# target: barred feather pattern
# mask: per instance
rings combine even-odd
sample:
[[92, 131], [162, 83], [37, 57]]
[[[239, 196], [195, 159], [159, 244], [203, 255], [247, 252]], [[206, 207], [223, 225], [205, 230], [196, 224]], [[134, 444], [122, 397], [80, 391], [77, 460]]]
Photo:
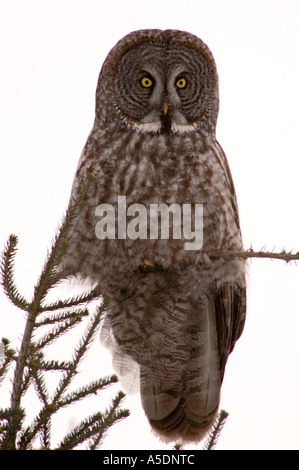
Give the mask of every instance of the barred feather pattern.
[[[243, 249], [235, 190], [226, 157], [215, 136], [218, 107], [218, 78], [212, 54], [201, 40], [185, 32], [148, 30], [132, 33], [120, 41], [107, 57], [100, 74], [97, 91], [96, 119], [81, 156], [73, 185], [70, 203], [74, 200], [87, 177], [91, 174], [95, 183], [91, 186], [69, 235], [68, 250], [62, 265], [65, 274], [79, 276], [99, 285], [103, 293], [109, 292], [112, 300], [103, 323], [101, 339], [112, 351], [115, 367], [129, 390], [133, 389], [137, 378], [144, 410], [152, 428], [163, 441], [199, 442], [213, 425], [219, 405], [221, 386], [227, 359], [243, 330], [246, 308], [245, 262], [240, 259], [227, 260], [209, 255], [224, 250]], [[108, 203], [114, 207], [117, 220], [118, 198], [125, 195], [127, 206], [138, 202], [148, 208], [150, 204], [203, 204], [203, 247], [199, 250], [184, 250], [185, 239], [150, 239], [149, 227], [147, 239], [118, 239], [116, 225], [116, 239], [97, 239], [95, 232], [97, 217], [94, 211], [99, 204]], [[188, 61], [191, 65], [188, 78], [197, 73], [198, 90], [193, 82], [183, 95], [172, 89], [180, 60], [187, 71]], [[133, 80], [134, 71], [149, 70], [156, 88], [148, 95]], [[170, 104], [166, 122], [161, 109], [166, 98]]]

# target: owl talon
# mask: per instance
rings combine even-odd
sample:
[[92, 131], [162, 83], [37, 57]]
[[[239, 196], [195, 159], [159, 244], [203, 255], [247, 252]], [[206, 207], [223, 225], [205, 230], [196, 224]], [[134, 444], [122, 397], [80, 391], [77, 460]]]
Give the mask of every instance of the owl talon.
[[165, 270], [161, 265], [156, 264], [158, 263], [153, 263], [149, 260], [148, 259], [144, 259], [143, 261], [144, 263], [143, 265], [138, 267], [138, 269], [139, 271], [144, 273], [155, 272], [166, 272], [166, 268]]
[[150, 267], [148, 266], [153, 267], [156, 265], [154, 264], [148, 259], [145, 259], [143, 260], [145, 268], [146, 267]]

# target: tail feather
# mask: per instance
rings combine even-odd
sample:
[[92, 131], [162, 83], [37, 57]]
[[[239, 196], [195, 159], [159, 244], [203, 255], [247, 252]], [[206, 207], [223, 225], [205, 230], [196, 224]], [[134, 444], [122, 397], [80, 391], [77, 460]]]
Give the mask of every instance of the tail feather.
[[162, 440], [167, 442], [175, 440], [180, 440], [185, 443], [190, 442], [199, 442], [207, 433], [213, 424], [219, 407], [221, 380], [219, 365], [219, 358], [214, 310], [211, 304], [202, 301], [194, 303], [187, 299], [180, 298], [174, 305], [173, 316], [177, 316], [179, 312], [185, 311], [188, 328], [176, 329], [176, 340], [171, 344], [171, 348], [168, 352], [169, 357], [175, 357], [179, 348], [183, 346], [185, 353], [185, 360], [178, 368], [173, 364], [169, 364], [169, 369], [166, 374], [166, 380], [161, 380], [159, 363], [164, 359], [156, 357], [152, 362], [150, 367], [141, 367], [140, 380], [141, 397], [144, 410], [152, 427]]

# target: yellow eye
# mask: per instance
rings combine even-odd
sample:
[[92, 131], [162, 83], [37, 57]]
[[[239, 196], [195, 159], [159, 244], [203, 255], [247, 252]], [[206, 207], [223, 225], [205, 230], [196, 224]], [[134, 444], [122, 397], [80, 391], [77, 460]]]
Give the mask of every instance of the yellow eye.
[[187, 80], [186, 79], [182, 77], [183, 78], [179, 78], [176, 83], [176, 85], [179, 89], [183, 89], [185, 88], [187, 84]]
[[145, 88], [149, 88], [153, 85], [153, 81], [148, 77], [143, 77], [141, 80], [141, 85]]

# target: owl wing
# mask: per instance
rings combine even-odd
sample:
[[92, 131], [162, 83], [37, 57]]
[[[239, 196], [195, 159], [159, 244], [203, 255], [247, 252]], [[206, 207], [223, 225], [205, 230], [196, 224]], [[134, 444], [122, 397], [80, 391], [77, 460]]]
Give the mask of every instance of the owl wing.
[[233, 180], [227, 159], [225, 153], [219, 143], [216, 141], [215, 149], [217, 158], [222, 170], [223, 174], [225, 175], [226, 183], [227, 188], [229, 188], [229, 192], [231, 197], [229, 201], [232, 207], [237, 228], [240, 230], [240, 224], [238, 207], [237, 202], [235, 189]]
[[217, 290], [214, 296], [214, 303], [216, 322], [220, 370], [222, 382], [224, 373], [227, 360], [243, 330], [245, 321], [246, 309], [246, 291], [245, 287], [229, 284], [224, 284], [221, 288]]
[[[229, 355], [232, 351], [237, 340], [240, 336], [244, 327], [246, 312], [246, 283], [244, 274], [243, 282], [239, 284], [224, 283], [221, 288], [217, 289], [214, 295], [214, 304], [218, 341], [219, 356], [221, 373], [221, 380], [223, 380], [226, 362]], [[215, 149], [218, 161], [221, 167], [226, 180], [226, 185], [229, 190], [230, 198], [230, 203], [233, 211], [235, 223], [240, 235], [240, 244], [242, 243], [238, 208], [234, 184], [226, 156], [220, 144], [216, 141]]]

